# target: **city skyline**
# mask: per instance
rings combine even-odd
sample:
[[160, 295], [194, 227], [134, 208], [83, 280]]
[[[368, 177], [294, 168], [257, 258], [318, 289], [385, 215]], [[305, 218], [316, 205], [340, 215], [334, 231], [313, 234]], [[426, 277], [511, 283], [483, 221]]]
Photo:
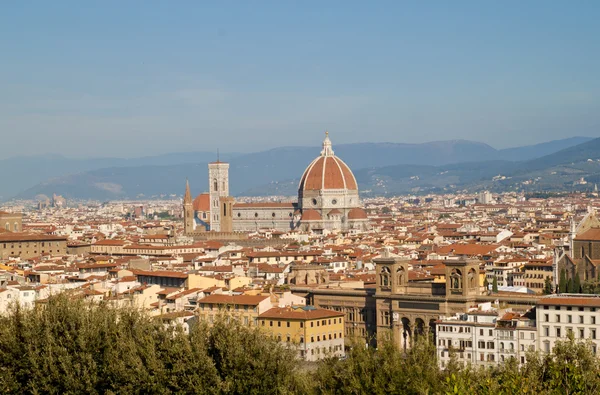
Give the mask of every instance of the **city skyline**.
[[54, 153], [70, 156], [110, 156], [133, 157], [183, 151], [255, 151], [282, 146], [307, 145], [306, 133], [335, 132], [337, 144], [371, 141], [416, 143], [460, 139], [484, 142], [498, 149], [576, 136], [598, 137], [600, 84], [594, 74], [600, 63], [597, 19], [600, 8], [595, 2], [571, 4], [532, 2], [512, 7], [472, 2], [432, 5], [384, 2], [372, 7], [352, 2], [321, 4], [200, 5], [180, 2], [176, 8], [165, 4], [107, 2], [94, 8], [71, 2], [5, 5], [0, 16], [0, 48], [6, 56], [0, 67], [0, 126], [12, 156]]

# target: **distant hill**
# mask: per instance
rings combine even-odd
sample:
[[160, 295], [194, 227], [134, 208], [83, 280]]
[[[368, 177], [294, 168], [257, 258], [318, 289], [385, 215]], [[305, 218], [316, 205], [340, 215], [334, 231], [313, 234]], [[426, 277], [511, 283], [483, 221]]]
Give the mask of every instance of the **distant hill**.
[[[452, 164], [439, 166], [407, 165], [397, 165], [353, 170], [363, 196], [404, 194], [433, 192], [438, 193], [466, 190], [475, 191], [486, 189], [498, 192], [510, 190], [529, 191], [550, 191], [591, 190], [594, 183], [600, 183], [600, 139], [591, 139], [583, 138], [583, 143], [539, 158], [517, 162], [500, 160]], [[298, 184], [298, 179], [274, 182], [251, 189], [246, 192], [251, 195], [269, 194], [276, 195], [287, 195], [292, 193]], [[526, 146], [523, 152], [529, 151]], [[556, 146], [553, 141], [551, 145]]]
[[579, 145], [594, 140], [590, 137], [585, 137], [577, 136], [575, 137], [560, 140], [556, 140], [538, 144], [512, 148], [503, 149], [499, 150], [500, 159], [508, 161], [520, 161], [538, 158], [557, 152], [566, 148]]
[[[107, 158], [73, 159], [57, 155], [21, 156], [0, 160], [0, 168], [11, 170], [0, 172], [0, 201], [10, 198], [39, 183], [49, 184], [51, 179], [58, 179], [63, 176], [81, 173], [97, 169], [113, 167], [160, 166], [189, 163], [197, 163], [203, 161], [212, 160], [216, 156], [214, 152], [187, 152], [185, 153], [175, 153], [130, 159], [105, 157]], [[220, 156], [227, 161], [240, 154], [232, 153], [225, 153]], [[59, 189], [56, 193], [61, 194], [63, 190]]]
[[[461, 140], [444, 141], [421, 144], [367, 143], [334, 145], [335, 153], [354, 170], [361, 189], [368, 194], [415, 193], [421, 191], [449, 191], [460, 187], [513, 188], [491, 179], [498, 174], [525, 180], [529, 170], [539, 170], [570, 157], [575, 158], [584, 150], [586, 156], [600, 156], [600, 142], [582, 136], [525, 147], [497, 150], [485, 144]], [[111, 199], [143, 197], [147, 198], [182, 194], [185, 179], [189, 178], [193, 193], [204, 192], [207, 186], [207, 163], [215, 158], [213, 152], [174, 154], [134, 159], [100, 159], [79, 161], [62, 158], [37, 158], [18, 166], [20, 193], [15, 193], [17, 198], [32, 198], [39, 194], [51, 195], [56, 192], [70, 198], [87, 199]], [[248, 154], [226, 154], [221, 156], [230, 162], [230, 190], [233, 195], [292, 195], [296, 193], [298, 179], [306, 167], [319, 153], [319, 147], [282, 147], [261, 152]], [[580, 141], [585, 143], [538, 158], [538, 154], [574, 144]], [[516, 156], [523, 158], [521, 162], [505, 160]], [[28, 178], [27, 173], [37, 172], [35, 177]], [[5, 173], [0, 181], [9, 182]], [[29, 187], [24, 186], [25, 180], [29, 180]], [[44, 175], [44, 182], [39, 180]]]

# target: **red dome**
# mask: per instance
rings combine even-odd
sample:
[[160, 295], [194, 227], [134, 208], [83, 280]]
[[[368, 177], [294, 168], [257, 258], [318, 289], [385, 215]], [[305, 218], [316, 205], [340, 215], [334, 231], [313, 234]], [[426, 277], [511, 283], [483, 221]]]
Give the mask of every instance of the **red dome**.
[[313, 209], [312, 209], [303, 210], [303, 212], [301, 217], [301, 221], [318, 221], [322, 219], [321, 215], [315, 210]]
[[313, 161], [306, 169], [301, 179], [299, 189], [302, 190], [344, 189], [357, 190], [357, 184], [354, 176], [350, 169], [342, 160], [335, 156], [320, 156]]
[[209, 194], [205, 193], [204, 194], [200, 194], [194, 199], [193, 203], [193, 207], [194, 211], [206, 211], [204, 212], [210, 211], [210, 198]]
[[349, 220], [353, 220], [368, 219], [366, 212], [363, 209], [359, 208], [354, 208], [350, 210], [348, 214], [348, 218]]

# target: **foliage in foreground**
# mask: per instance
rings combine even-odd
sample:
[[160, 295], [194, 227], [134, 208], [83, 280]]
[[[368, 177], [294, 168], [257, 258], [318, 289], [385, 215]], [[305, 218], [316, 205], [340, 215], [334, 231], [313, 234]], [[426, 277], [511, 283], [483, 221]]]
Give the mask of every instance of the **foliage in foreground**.
[[381, 339], [377, 350], [364, 348], [364, 342], [355, 341], [345, 360], [327, 359], [312, 369], [296, 359], [294, 352], [255, 329], [245, 328], [234, 320], [219, 319], [212, 328], [201, 325], [193, 326], [189, 335], [133, 310], [111, 308], [105, 305], [57, 297], [50, 299], [46, 306], [29, 311], [14, 308], [9, 316], [0, 318], [0, 393], [36, 394], [77, 394], [81, 393], [160, 394], [180, 393], [211, 394], [541, 394], [600, 394], [600, 365], [589, 344], [575, 342], [573, 338], [557, 343], [552, 354], [546, 356], [530, 353], [524, 366], [519, 367], [513, 359], [498, 368], [462, 368], [454, 357], [445, 370], [439, 370], [433, 343], [424, 336], [418, 338], [410, 350], [403, 352], [396, 348], [392, 339]]
[[176, 328], [167, 328], [159, 321], [134, 310], [113, 308], [100, 304], [91, 304], [78, 300], [69, 300], [63, 296], [50, 299], [46, 306], [28, 312], [15, 307], [9, 316], [0, 319], [0, 393], [56, 394], [79, 393], [164, 394], [168, 393], [223, 394], [253, 393], [257, 394], [306, 392], [296, 380], [300, 375], [295, 372], [299, 366], [292, 351], [257, 331], [241, 327], [236, 321], [218, 320], [212, 328], [199, 325], [193, 327], [189, 335]]

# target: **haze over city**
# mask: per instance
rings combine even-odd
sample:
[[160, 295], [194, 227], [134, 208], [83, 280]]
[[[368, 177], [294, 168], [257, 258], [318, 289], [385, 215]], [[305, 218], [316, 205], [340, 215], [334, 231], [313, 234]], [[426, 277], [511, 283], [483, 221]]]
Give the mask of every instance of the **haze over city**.
[[252, 394], [279, 395], [376, 394], [600, 394], [600, 51], [600, 2], [373, 1], [94, 2], [53, 1], [1, 3], [0, 7], [0, 394]]
[[51, 153], [74, 157], [111, 156], [130, 157], [192, 150], [246, 152], [291, 145], [315, 145], [326, 128], [336, 134], [336, 144], [360, 142], [420, 142], [461, 139], [480, 141], [499, 149], [576, 136], [598, 137], [600, 121], [600, 50], [599, 4], [595, 1], [567, 2], [380, 2], [282, 2], [210, 4], [203, 2], [104, 2], [97, 4], [63, 1], [59, 2], [12, 2], [3, 4], [0, 14], [0, 86], [0, 126], [4, 146], [0, 158]]

